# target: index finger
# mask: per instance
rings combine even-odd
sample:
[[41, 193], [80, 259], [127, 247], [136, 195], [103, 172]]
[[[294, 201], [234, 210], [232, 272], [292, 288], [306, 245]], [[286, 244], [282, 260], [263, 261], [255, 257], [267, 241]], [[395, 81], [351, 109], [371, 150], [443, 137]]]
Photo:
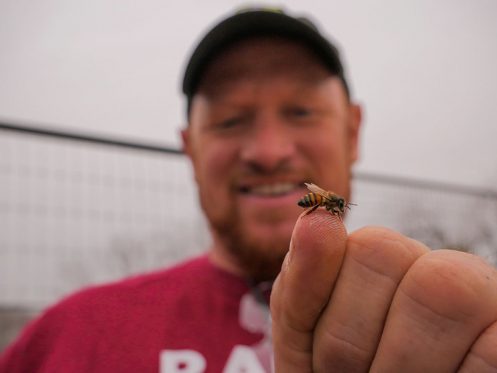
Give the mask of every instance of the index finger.
[[323, 210], [317, 210], [310, 214], [303, 213], [299, 218], [294, 229], [289, 251], [283, 264], [282, 269], [273, 287], [270, 304], [273, 324], [273, 339], [275, 359], [275, 367], [277, 372], [312, 372], [312, 358], [313, 330], [322, 311], [327, 304], [341, 265], [346, 247], [347, 233], [342, 221], [337, 217]]

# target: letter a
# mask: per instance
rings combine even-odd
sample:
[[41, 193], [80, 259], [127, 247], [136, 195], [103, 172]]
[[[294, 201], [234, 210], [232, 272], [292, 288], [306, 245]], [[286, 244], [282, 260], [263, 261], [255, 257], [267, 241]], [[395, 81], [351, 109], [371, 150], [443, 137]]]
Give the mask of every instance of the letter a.
[[251, 373], [266, 373], [259, 361], [253, 349], [247, 346], [238, 345], [234, 347], [231, 353], [224, 370], [223, 369], [223, 373], [240, 373], [244, 372]]

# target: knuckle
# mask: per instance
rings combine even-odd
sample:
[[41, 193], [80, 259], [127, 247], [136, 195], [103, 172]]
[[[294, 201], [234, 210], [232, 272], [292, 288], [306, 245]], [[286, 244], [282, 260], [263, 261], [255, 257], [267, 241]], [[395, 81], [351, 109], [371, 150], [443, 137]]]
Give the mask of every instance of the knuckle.
[[483, 372], [490, 371], [494, 372], [497, 371], [497, 320], [483, 332], [471, 348], [465, 359], [460, 371], [463, 372]]
[[373, 357], [372, 351], [347, 335], [338, 333], [334, 330], [326, 330], [325, 341], [323, 344], [314, 347], [315, 356], [313, 365], [316, 372], [362, 372], [367, 371]]
[[401, 284], [402, 291], [412, 299], [436, 313], [455, 320], [465, 320], [476, 317], [481, 318], [486, 314], [497, 314], [497, 277], [495, 269], [479, 258], [470, 254], [448, 250], [431, 251], [422, 256], [415, 262], [406, 275]]
[[376, 272], [398, 280], [399, 281], [404, 275], [413, 263], [422, 255], [429, 251], [427, 247], [420, 243], [389, 229], [380, 227], [365, 227], [355, 232], [350, 235], [347, 247], [347, 255], [364, 266]]

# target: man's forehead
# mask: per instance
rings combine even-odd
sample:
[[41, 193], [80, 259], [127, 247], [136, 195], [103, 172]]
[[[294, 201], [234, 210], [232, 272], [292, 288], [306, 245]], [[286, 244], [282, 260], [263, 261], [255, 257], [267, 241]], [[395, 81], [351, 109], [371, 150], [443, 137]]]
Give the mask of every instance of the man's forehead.
[[216, 110], [263, 107], [260, 105], [267, 105], [277, 107], [273, 105], [285, 106], [299, 104], [325, 105], [329, 108], [347, 104], [348, 98], [342, 82], [339, 77], [328, 74], [324, 79], [312, 80], [285, 76], [254, 80], [249, 78], [239, 78], [231, 80], [225, 80], [217, 84], [206, 85], [196, 93], [192, 99], [192, 112], [197, 111], [193, 108], [202, 108], [201, 112]]
[[249, 79], [262, 79], [273, 80], [283, 77], [297, 81], [306, 82], [316, 82], [333, 76], [318, 57], [305, 46], [297, 42], [277, 37], [260, 37], [243, 40], [225, 50], [213, 59], [205, 71], [199, 87], [199, 91], [211, 90], [218, 86]]

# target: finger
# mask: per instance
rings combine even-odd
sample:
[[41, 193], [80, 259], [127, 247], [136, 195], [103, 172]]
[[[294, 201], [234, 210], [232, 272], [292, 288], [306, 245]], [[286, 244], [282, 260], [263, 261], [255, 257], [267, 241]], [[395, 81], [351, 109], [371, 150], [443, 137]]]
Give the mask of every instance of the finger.
[[273, 324], [273, 338], [276, 372], [312, 372], [312, 335], [317, 320], [324, 307], [327, 303], [343, 258], [347, 234], [341, 220], [325, 211], [318, 210], [310, 214], [301, 215], [296, 224], [292, 237], [290, 248], [280, 273], [273, 287], [270, 304]]
[[462, 365], [460, 371], [462, 373], [468, 373], [475, 372], [484, 373], [497, 372], [497, 320], [491, 326], [486, 329], [471, 348]]
[[415, 262], [402, 281], [392, 303], [378, 351], [372, 366], [372, 371], [385, 372], [455, 372], [473, 344], [481, 333], [497, 319], [497, 276], [495, 270], [478, 257], [460, 252], [445, 250], [429, 252]]
[[362, 229], [351, 234], [348, 240], [344, 261], [329, 303], [316, 328], [314, 344], [314, 366], [317, 372], [359, 372], [368, 371], [377, 348], [387, 313], [398, 285], [412, 264], [430, 249], [420, 243], [387, 229], [371, 227]]

